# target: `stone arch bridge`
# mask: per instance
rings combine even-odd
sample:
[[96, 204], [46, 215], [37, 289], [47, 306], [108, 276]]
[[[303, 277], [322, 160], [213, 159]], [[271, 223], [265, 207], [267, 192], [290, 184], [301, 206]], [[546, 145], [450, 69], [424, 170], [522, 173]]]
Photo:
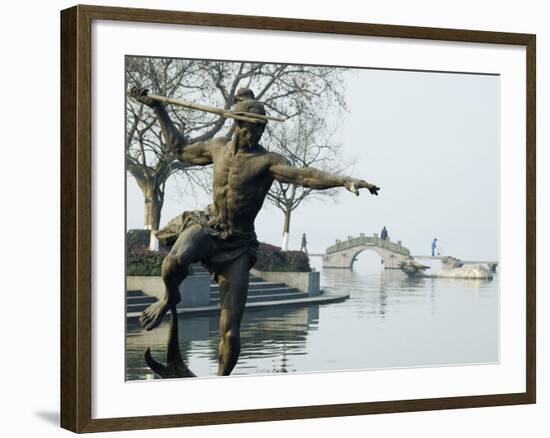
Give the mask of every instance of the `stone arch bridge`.
[[376, 233], [371, 236], [366, 236], [363, 232], [357, 237], [349, 236], [347, 240], [337, 240], [335, 244], [327, 248], [325, 253], [322, 258], [323, 262], [323, 268], [338, 268], [351, 269], [358, 254], [366, 250], [370, 250], [375, 252], [382, 258], [385, 269], [398, 269], [401, 262], [410, 258], [410, 250], [402, 246], [401, 241], [393, 242], [389, 240], [382, 240]]

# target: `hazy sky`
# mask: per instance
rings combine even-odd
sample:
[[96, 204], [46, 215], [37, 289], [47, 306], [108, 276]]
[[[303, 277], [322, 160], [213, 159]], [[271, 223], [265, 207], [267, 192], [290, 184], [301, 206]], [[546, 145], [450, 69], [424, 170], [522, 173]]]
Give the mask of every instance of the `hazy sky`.
[[[498, 260], [499, 202], [499, 82], [498, 76], [355, 69], [344, 74], [348, 111], [339, 125], [336, 138], [342, 145], [344, 159], [355, 163], [349, 170], [350, 176], [362, 178], [381, 187], [380, 196], [374, 197], [364, 190], [358, 198], [343, 189], [336, 200], [307, 200], [293, 213], [289, 249], [299, 249], [302, 232], [307, 233], [309, 252], [322, 252], [337, 239], [344, 239], [351, 235], [379, 233], [384, 224], [388, 229], [391, 240], [399, 240], [415, 254], [429, 254], [432, 239], [437, 236], [443, 254], [469, 259]], [[256, 231], [260, 241], [281, 245], [283, 214], [266, 202], [256, 221]], [[161, 225], [186, 209], [202, 207], [210, 201], [205, 196], [194, 199], [182, 193], [173, 179], [168, 185]], [[128, 177], [128, 228], [141, 228], [143, 224], [143, 198], [132, 177]]]

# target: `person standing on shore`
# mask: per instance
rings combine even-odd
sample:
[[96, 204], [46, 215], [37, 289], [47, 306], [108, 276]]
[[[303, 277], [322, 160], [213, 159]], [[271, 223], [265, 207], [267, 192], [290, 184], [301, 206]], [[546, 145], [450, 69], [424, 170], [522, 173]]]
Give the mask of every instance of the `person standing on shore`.
[[431, 255], [434, 256], [439, 255], [439, 253], [437, 243], [437, 238], [434, 238], [431, 245], [432, 253]]
[[307, 247], [307, 242], [306, 235], [307, 234], [303, 233], [301, 242], [301, 246], [300, 251], [302, 251], [308, 254]]

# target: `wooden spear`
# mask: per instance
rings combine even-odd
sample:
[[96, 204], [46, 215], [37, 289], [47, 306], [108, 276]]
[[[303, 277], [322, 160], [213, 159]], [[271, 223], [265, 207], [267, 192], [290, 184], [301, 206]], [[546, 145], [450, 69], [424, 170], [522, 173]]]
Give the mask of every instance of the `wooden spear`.
[[[151, 94], [147, 94], [147, 97], [160, 102], [167, 103], [183, 107], [194, 109], [219, 115], [226, 118], [230, 118], [243, 121], [255, 123], [261, 123], [269, 120], [273, 121], [284, 122], [285, 119], [264, 115], [246, 112], [240, 112], [237, 114], [229, 110], [213, 107], [184, 100], [171, 98], [163, 96]], [[130, 92], [128, 92], [129, 96]]]

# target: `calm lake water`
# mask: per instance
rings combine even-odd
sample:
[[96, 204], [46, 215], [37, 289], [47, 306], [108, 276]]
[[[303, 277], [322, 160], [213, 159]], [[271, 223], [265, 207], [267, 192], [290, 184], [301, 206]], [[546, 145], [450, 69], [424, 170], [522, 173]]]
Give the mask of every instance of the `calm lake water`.
[[[402, 272], [390, 270], [385, 271], [371, 264], [356, 263], [354, 271], [334, 270], [321, 271], [321, 284], [324, 289], [350, 292], [350, 299], [340, 303], [246, 311], [241, 328], [242, 352], [233, 374], [332, 371], [356, 369], [433, 366], [462, 364], [493, 363], [499, 361], [498, 300], [498, 273], [492, 281], [445, 279], [408, 279]], [[189, 366], [198, 376], [215, 376], [217, 369], [218, 322], [216, 316], [180, 317], [179, 332], [182, 355]], [[127, 380], [155, 378], [143, 361], [143, 351], [150, 346], [156, 359], [164, 361], [168, 326], [167, 322], [150, 332], [143, 331], [136, 323], [129, 326], [127, 336]]]

